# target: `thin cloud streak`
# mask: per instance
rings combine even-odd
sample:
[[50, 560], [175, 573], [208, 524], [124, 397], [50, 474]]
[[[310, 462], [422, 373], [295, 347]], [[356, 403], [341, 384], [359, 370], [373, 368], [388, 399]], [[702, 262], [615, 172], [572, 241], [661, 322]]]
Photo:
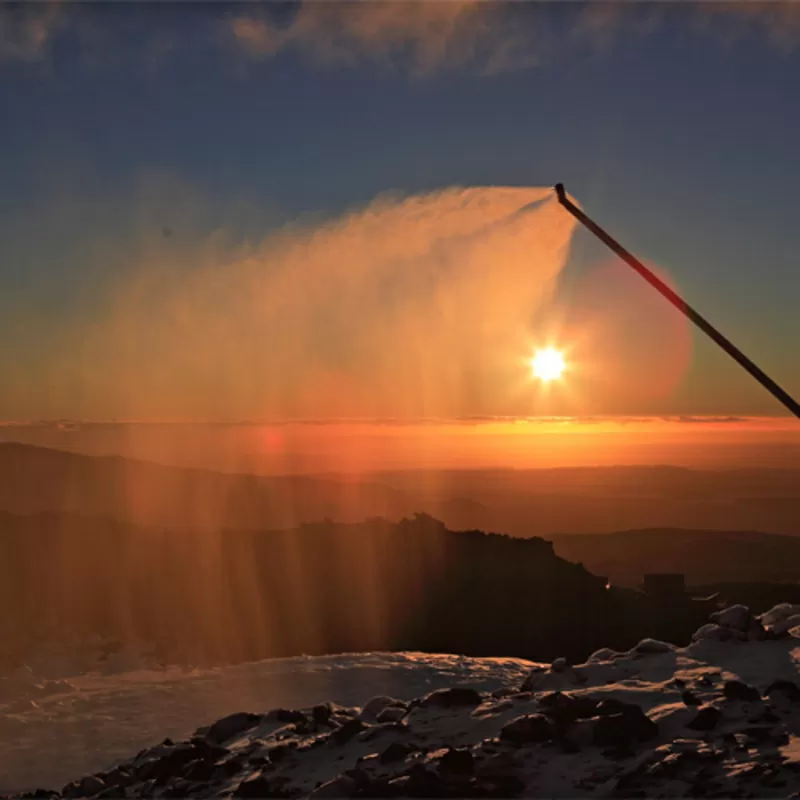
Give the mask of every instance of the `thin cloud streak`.
[[[600, 54], [610, 51], [624, 39], [646, 38], [680, 13], [693, 33], [730, 45], [754, 33], [779, 52], [791, 51], [800, 44], [800, 4], [791, 0], [720, 2], [689, 0], [670, 3], [632, 2], [623, 0], [529, 3], [476, 0], [357, 2], [302, 2], [293, 4], [254, 4], [241, 11], [202, 15], [198, 24], [200, 48], [244, 55], [249, 61], [266, 61], [283, 53], [294, 53], [323, 69], [335, 65], [356, 66], [368, 64], [397, 69], [418, 77], [459, 70], [485, 75], [495, 75], [551, 63], [568, 48]], [[94, 12], [107, 3], [50, 2], [0, 6], [0, 62], [46, 62], [57, 39], [70, 33], [78, 35], [80, 47], [93, 64], [101, 54], [112, 63], [129, 50], [124, 36], [107, 21], [116, 17]], [[143, 68], [153, 72], [181, 53], [181, 31], [169, 29], [156, 17], [132, 53]], [[293, 12], [288, 21], [275, 19], [288, 8]]]

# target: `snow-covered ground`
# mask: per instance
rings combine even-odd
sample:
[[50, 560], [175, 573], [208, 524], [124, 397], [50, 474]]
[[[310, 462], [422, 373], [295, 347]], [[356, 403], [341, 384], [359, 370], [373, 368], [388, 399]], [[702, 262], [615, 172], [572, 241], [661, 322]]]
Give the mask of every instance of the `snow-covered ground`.
[[374, 696], [387, 694], [406, 699], [455, 683], [466, 683], [487, 690], [522, 680], [532, 667], [529, 662], [507, 659], [478, 659], [411, 653], [383, 653], [282, 659], [207, 669], [159, 669], [150, 667], [148, 656], [129, 652], [102, 662], [40, 656], [34, 668], [26, 667], [0, 676], [0, 795], [40, 787], [60, 787], [76, 777], [99, 771], [167, 737], [182, 738], [220, 717], [241, 710], [265, 710], [278, 706], [301, 708], [330, 700], [347, 705], [361, 705]]
[[[800, 608], [787, 606], [755, 621], [742, 606], [723, 611], [684, 649], [647, 639], [627, 654], [601, 650], [583, 665], [538, 665], [512, 659], [476, 659], [408, 653], [289, 659], [195, 671], [139, 670], [106, 675], [84, 674], [45, 684], [26, 672], [0, 690], [0, 776], [0, 788], [6, 792], [39, 786], [58, 788], [71, 779], [89, 775], [64, 792], [68, 796], [206, 796], [227, 793], [250, 798], [284, 792], [294, 796], [502, 796], [523, 795], [574, 797], [635, 796], [791, 796], [800, 790], [800, 615]], [[207, 728], [211, 721], [239, 711], [255, 712], [228, 717]]]

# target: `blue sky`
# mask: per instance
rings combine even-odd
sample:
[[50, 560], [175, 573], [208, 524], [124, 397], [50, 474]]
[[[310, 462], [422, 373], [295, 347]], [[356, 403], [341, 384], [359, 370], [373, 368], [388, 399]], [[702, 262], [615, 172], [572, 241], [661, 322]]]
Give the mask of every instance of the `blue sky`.
[[[633, 251], [664, 269], [685, 296], [791, 392], [800, 395], [800, 277], [798, 233], [800, 36], [797, 8], [762, 3], [752, 14], [729, 6], [580, 4], [484, 6], [428, 13], [433, 4], [413, 4], [399, 17], [376, 4], [353, 24], [351, 7], [171, 4], [33, 6], [0, 10], [0, 235], [6, 244], [0, 266], [1, 364], [22, 360], [49, 363], [60, 325], [71, 324], [103, 299], [91, 289], [109, 279], [94, 260], [96, 234], [123, 245], [145, 224], [179, 239], [224, 226], [230, 236], [257, 240], [287, 220], [331, 216], [365, 205], [382, 192], [420, 193], [452, 186], [540, 186], [562, 181], [590, 214]], [[688, 365], [667, 395], [602, 409], [602, 413], [781, 413], [782, 409], [720, 352], [696, 338]], [[558, 298], [568, 309], [573, 291], [606, 256], [585, 236], [577, 234]], [[21, 403], [0, 404], [0, 416], [25, 416]], [[45, 403], [30, 416], [58, 414]]]

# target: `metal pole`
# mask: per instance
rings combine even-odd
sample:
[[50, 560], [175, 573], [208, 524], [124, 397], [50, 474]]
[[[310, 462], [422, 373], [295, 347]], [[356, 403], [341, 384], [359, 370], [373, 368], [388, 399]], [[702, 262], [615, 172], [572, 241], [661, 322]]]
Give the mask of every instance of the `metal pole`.
[[568, 199], [563, 184], [558, 183], [554, 188], [560, 203], [605, 244], [717, 344], [789, 410], [800, 419], [800, 405], [784, 390], [704, 318], [629, 252], [601, 228]]

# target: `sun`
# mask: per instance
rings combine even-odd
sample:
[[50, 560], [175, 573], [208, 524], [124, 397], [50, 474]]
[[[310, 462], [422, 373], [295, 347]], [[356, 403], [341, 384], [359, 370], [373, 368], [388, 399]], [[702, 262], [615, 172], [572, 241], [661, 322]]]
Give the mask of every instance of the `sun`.
[[565, 368], [565, 361], [562, 353], [554, 348], [550, 347], [537, 350], [530, 362], [532, 370], [534, 376], [542, 381], [547, 382], [561, 378]]

